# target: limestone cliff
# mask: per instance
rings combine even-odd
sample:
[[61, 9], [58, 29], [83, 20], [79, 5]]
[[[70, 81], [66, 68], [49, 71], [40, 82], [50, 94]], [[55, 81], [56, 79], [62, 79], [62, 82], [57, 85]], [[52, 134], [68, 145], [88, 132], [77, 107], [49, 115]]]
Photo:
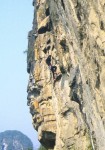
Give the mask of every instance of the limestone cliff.
[[[27, 63], [27, 70], [29, 74], [29, 81], [27, 89], [28, 95], [28, 100], [27, 104], [29, 105], [30, 111], [32, 115], [34, 129], [38, 131], [39, 140], [47, 149], [62, 150], [105, 150], [105, 0], [38, 0], [34, 0], [33, 3], [34, 8], [34, 12], [33, 27], [28, 36], [29, 40], [28, 44]], [[51, 57], [50, 66], [46, 61], [49, 55]], [[52, 66], [56, 66], [57, 69], [54, 73], [51, 69]]]

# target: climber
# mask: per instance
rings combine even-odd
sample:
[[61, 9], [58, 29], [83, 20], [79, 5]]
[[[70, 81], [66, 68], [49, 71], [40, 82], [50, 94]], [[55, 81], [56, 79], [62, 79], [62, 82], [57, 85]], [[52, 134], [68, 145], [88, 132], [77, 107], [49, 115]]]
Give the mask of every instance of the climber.
[[53, 74], [53, 78], [55, 81], [57, 74], [56, 72], [57, 68], [56, 66], [52, 66], [51, 61], [51, 55], [49, 55], [46, 60], [46, 62], [49, 67], [49, 68]]
[[57, 73], [56, 74], [57, 67], [55, 66], [51, 66], [51, 70], [53, 74], [53, 78], [55, 81], [56, 77]]

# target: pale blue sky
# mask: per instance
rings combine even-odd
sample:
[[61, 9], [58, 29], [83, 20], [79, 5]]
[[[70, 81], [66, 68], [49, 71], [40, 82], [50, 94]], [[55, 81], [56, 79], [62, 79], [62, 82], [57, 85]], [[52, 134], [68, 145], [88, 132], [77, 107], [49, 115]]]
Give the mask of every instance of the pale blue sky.
[[37, 139], [37, 134], [33, 128], [32, 123], [31, 115], [30, 115], [28, 106], [27, 105], [27, 95], [26, 91], [28, 79], [28, 75], [26, 71], [26, 54], [22, 54], [27, 48], [28, 43], [27, 39], [28, 31], [32, 29], [33, 13], [32, 0], [0, 0], [0, 67], [1, 65], [0, 74], [0, 132], [2, 132], [6, 130], [17, 130], [21, 131], [25, 134], [30, 138], [34, 144], [36, 146], [38, 142]]

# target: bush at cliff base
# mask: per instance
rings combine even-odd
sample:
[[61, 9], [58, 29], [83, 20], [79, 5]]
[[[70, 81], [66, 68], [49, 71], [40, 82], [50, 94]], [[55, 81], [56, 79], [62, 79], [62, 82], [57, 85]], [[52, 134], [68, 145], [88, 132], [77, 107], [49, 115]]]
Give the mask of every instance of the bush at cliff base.
[[41, 145], [38, 150], [48, 150], [46, 148]]

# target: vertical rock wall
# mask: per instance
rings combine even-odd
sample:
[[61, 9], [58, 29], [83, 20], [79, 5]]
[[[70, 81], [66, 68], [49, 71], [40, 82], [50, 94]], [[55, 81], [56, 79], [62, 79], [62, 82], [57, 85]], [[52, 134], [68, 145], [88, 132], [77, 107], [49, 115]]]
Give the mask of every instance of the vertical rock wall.
[[[29, 37], [27, 59], [27, 70], [29, 74], [29, 81], [27, 89], [28, 95], [28, 100], [27, 104], [29, 105], [30, 111], [32, 115], [34, 129], [38, 131], [38, 135], [39, 140], [43, 145], [49, 149], [60, 150], [105, 150], [105, 68], [105, 1], [103, 0], [87, 0], [89, 1], [81, 0], [34, 0], [33, 5], [35, 10], [34, 12], [33, 27], [28, 36]], [[57, 67], [56, 74], [53, 75], [50, 66], [47, 65], [46, 60], [50, 54], [51, 56], [51, 65]]]

